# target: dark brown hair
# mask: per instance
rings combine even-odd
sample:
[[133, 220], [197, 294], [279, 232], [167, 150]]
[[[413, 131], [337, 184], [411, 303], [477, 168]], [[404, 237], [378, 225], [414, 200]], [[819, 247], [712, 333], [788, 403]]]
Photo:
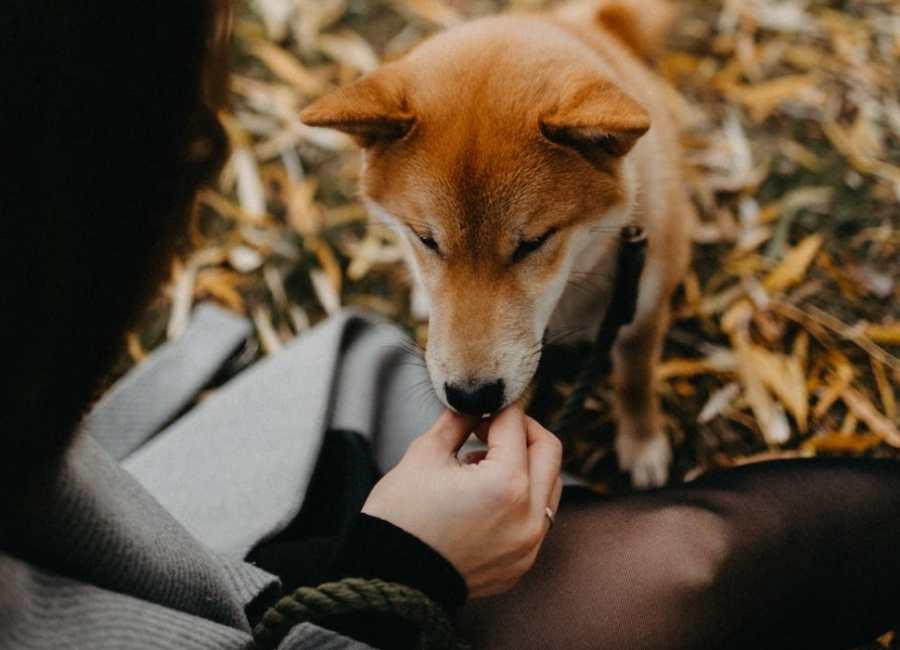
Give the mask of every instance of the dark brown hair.
[[230, 6], [223, 0], [138, 3], [125, 10], [115, 3], [13, 3], [8, 23], [19, 56], [10, 84], [9, 124], [38, 122], [32, 137], [6, 154], [19, 171], [2, 196], [3, 244], [3, 347], [8, 360], [0, 425], [0, 475], [11, 476], [48, 466], [66, 449], [101, 380], [122, 349], [123, 337], [169, 270], [173, 247], [183, 234], [198, 186], [216, 174], [227, 151], [227, 141], [214, 112], [224, 103]]

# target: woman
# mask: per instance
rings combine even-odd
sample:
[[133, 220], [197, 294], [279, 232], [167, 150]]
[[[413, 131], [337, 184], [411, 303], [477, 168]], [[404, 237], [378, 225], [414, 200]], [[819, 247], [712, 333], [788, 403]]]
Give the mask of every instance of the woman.
[[[140, 308], [159, 285], [199, 184], [213, 176], [225, 153], [225, 140], [212, 111], [223, 87], [219, 47], [225, 27], [218, 2], [136, 6], [126, 18], [117, 5], [49, 6], [13, 2], [6, 12], [21, 62], [8, 81], [10, 142], [26, 114], [38, 116], [40, 127], [13, 159], [19, 164], [4, 197], [5, 340], [11, 360], [3, 410], [0, 480], [5, 493], [0, 534], [0, 647], [241, 648], [282, 591], [349, 577], [375, 578], [414, 589], [449, 614], [461, 607], [458, 630], [480, 648], [592, 648], [849, 647], [889, 628], [896, 620], [900, 561], [892, 546], [900, 531], [900, 477], [893, 463], [831, 461], [764, 464], [711, 476], [692, 485], [609, 501], [571, 492], [560, 503], [559, 446], [552, 435], [514, 406], [478, 430], [489, 450], [465, 465], [456, 461], [457, 451], [474, 423], [446, 412], [401, 457], [386, 455], [380, 480], [365, 443], [352, 432], [330, 431], [301, 511], [271, 539], [256, 539], [244, 554], [268, 572], [211, 550], [158, 502], [164, 495], [135, 481], [154, 449], [132, 463], [128, 475], [91, 438], [77, 433], [84, 412]], [[352, 637], [380, 647], [415, 647], [420, 630], [390, 614], [359, 612], [296, 627], [273, 642], [280, 648], [353, 647]], [[248, 461], [241, 470], [264, 478], [269, 469]], [[191, 491], [179, 496], [189, 503], [203, 496]], [[197, 419], [181, 426], [188, 436]]]

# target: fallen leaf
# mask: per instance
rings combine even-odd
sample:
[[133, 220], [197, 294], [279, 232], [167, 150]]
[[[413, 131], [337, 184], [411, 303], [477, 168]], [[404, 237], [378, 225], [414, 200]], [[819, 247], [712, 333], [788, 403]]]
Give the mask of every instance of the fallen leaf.
[[720, 321], [722, 331], [729, 333], [745, 328], [750, 321], [754, 313], [754, 307], [752, 303], [749, 299], [742, 299], [731, 306], [723, 315]]
[[318, 182], [313, 178], [308, 178], [300, 183], [291, 185], [287, 191], [287, 219], [289, 223], [296, 232], [305, 236], [315, 235], [321, 230], [322, 222], [321, 210], [315, 200], [315, 195], [318, 188]]
[[379, 64], [378, 57], [368, 42], [356, 33], [345, 29], [334, 33], [320, 34], [318, 41], [318, 47], [330, 58], [361, 73], [372, 72]]
[[339, 261], [331, 247], [321, 239], [317, 237], [305, 237], [304, 244], [307, 249], [312, 251], [316, 256], [325, 274], [332, 289], [332, 293], [336, 296], [340, 296], [342, 285], [342, 272]]
[[740, 392], [740, 385], [734, 382], [731, 382], [712, 393], [702, 408], [697, 417], [697, 422], [703, 424], [710, 422], [728, 408]]
[[878, 435], [888, 444], [894, 447], [900, 448], [900, 431], [894, 423], [878, 411], [868, 398], [856, 389], [848, 388], [842, 395], [842, 400], [854, 414], [870, 428], [872, 432]]
[[282, 349], [283, 344], [279, 336], [272, 323], [270, 311], [265, 306], [259, 305], [254, 309], [252, 317], [254, 323], [263, 349], [267, 354], [272, 354]]
[[137, 333], [132, 331], [128, 333], [126, 340], [127, 350], [130, 357], [135, 364], [139, 363], [146, 358], [147, 354], [142, 345], [139, 337]]
[[228, 253], [228, 263], [236, 270], [243, 273], [250, 273], [260, 268], [263, 263], [263, 258], [257, 250], [243, 245], [238, 245], [231, 248]]
[[888, 298], [893, 295], [896, 287], [896, 279], [891, 273], [884, 273], [877, 270], [868, 265], [861, 265], [857, 266], [852, 266], [846, 269], [846, 274], [850, 280], [870, 294], [879, 299], [883, 300]]
[[834, 374], [834, 378], [821, 393], [813, 410], [814, 417], [819, 418], [823, 417], [837, 400], [841, 397], [848, 388], [855, 375], [853, 367], [844, 355], [837, 353], [831, 353], [831, 358]]
[[171, 310], [166, 332], [168, 339], [173, 340], [181, 336], [187, 328], [190, 318], [190, 313], [193, 303], [194, 287], [197, 271], [197, 265], [189, 263], [185, 266], [176, 266], [175, 279], [172, 289], [172, 301]]
[[736, 359], [730, 350], [722, 348], [704, 358], [698, 359], [679, 358], [667, 359], [658, 366], [656, 375], [657, 381], [664, 381], [676, 377], [692, 376], [700, 374], [715, 373], [726, 373], [733, 372], [737, 365]]
[[850, 435], [856, 432], [859, 421], [858, 417], [851, 411], [848, 411], [845, 416], [839, 428], [839, 433], [846, 435]]
[[197, 298], [211, 296], [227, 306], [236, 313], [244, 313], [244, 302], [240, 293], [236, 288], [239, 278], [235, 273], [216, 267], [201, 269], [197, 274], [194, 291]]
[[310, 273], [310, 279], [317, 298], [322, 306], [329, 315], [336, 313], [340, 308], [340, 298], [327, 274], [319, 269], [313, 269]]
[[889, 345], [900, 345], [900, 321], [887, 323], [877, 324], [870, 323], [865, 325], [864, 330], [864, 335], [874, 342]]
[[757, 123], [762, 122], [784, 103], [790, 101], [799, 101], [809, 105], [818, 106], [823, 101], [821, 93], [818, 89], [819, 79], [817, 74], [804, 74], [800, 75], [791, 75], [750, 85], [735, 85], [726, 89], [726, 96], [735, 101], [744, 105], [749, 110], [752, 120]]
[[824, 452], [826, 453], [861, 454], [876, 446], [882, 442], [881, 437], [874, 433], [862, 434], [849, 434], [837, 432], [832, 432], [817, 435], [804, 442], [800, 449], [814, 453]]
[[778, 200], [766, 206], [760, 214], [760, 222], [767, 223], [776, 219], [783, 215], [798, 211], [803, 209], [824, 212], [830, 207], [833, 201], [834, 189], [826, 186], [804, 186], [790, 191]]
[[801, 281], [804, 277], [809, 266], [823, 242], [823, 236], [819, 233], [808, 236], [787, 252], [781, 261], [763, 280], [763, 286], [771, 292], [779, 292]]
[[294, 55], [272, 43], [262, 40], [258, 40], [248, 44], [249, 52], [258, 58], [276, 75], [299, 90], [304, 95], [311, 97], [317, 97], [324, 92], [325, 86], [321, 79], [308, 70]]
[[749, 345], [746, 350], [748, 360], [753, 366], [756, 374], [765, 385], [786, 408], [794, 418], [801, 432], [806, 430], [808, 413], [808, 397], [805, 378], [799, 362], [795, 358], [773, 353], [756, 345]]
[[784, 411], [780, 404], [773, 400], [766, 388], [766, 384], [760, 375], [755, 360], [755, 356], [744, 333], [739, 332], [732, 336], [732, 341], [737, 359], [737, 372], [744, 389], [744, 396], [750, 406], [757, 423], [767, 444], [772, 445], [781, 445], [788, 441], [791, 431]]
[[280, 41], [284, 39], [287, 34], [290, 20], [293, 15], [295, 4], [294, 0], [253, 0], [253, 6], [256, 11], [262, 18], [264, 23], [269, 37], [276, 41]]
[[882, 405], [885, 413], [889, 420], [893, 421], [897, 421], [897, 407], [894, 392], [894, 388], [887, 378], [883, 364], [873, 357], [870, 361], [877, 388], [878, 388]]
[[402, 13], [428, 22], [441, 27], [450, 27], [462, 22], [462, 17], [458, 12], [441, 0], [390, 0], [390, 4]]
[[243, 214], [256, 223], [261, 223], [266, 210], [265, 196], [256, 161], [251, 151], [244, 147], [238, 147], [233, 151], [231, 162], [234, 167], [236, 176], [238, 200]]

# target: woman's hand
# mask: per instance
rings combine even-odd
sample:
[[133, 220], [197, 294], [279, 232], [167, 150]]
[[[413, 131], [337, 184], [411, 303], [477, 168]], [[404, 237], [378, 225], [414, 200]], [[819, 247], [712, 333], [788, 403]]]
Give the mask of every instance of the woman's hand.
[[486, 439], [488, 450], [478, 463], [461, 464], [457, 459], [457, 452], [477, 423], [471, 419], [446, 411], [430, 430], [414, 441], [400, 463], [376, 484], [362, 510], [366, 514], [384, 519], [414, 535], [443, 555], [462, 575], [473, 599], [508, 591], [531, 567], [549, 527], [545, 507], [556, 513], [561, 493], [561, 444], [557, 438], [532, 419], [516, 403], [500, 413], [478, 433]]

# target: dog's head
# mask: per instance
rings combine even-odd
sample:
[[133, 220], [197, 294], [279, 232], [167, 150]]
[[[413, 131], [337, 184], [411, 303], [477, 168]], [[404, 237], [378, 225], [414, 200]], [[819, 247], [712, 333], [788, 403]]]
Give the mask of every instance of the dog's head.
[[648, 112], [615, 86], [594, 53], [558, 27], [537, 19], [503, 18], [482, 21], [438, 35], [401, 59], [313, 103], [300, 114], [305, 124], [335, 128], [351, 134], [364, 149], [362, 194], [374, 214], [396, 228], [405, 245], [412, 270], [430, 300], [430, 321], [426, 361], [437, 396], [449, 407], [468, 414], [491, 413], [520, 397], [536, 371], [545, 329], [578, 257], [590, 256], [600, 237], [611, 239], [627, 217], [635, 189], [623, 156], [649, 127]]

